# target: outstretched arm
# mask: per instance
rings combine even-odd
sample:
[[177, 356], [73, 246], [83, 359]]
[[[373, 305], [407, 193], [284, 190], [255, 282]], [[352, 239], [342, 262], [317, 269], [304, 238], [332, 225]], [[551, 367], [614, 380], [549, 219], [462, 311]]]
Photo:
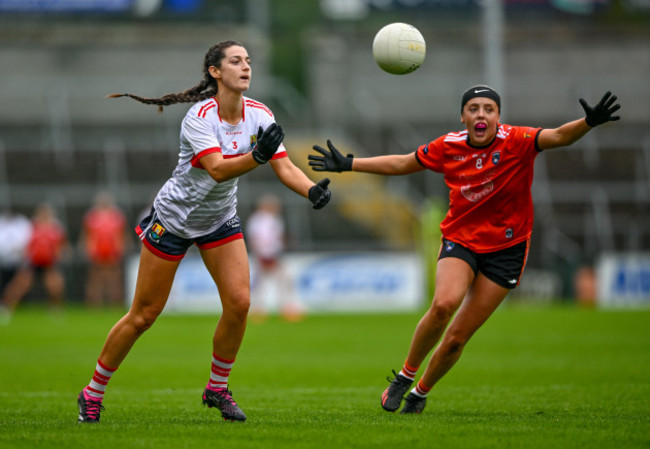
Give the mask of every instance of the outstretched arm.
[[283, 184], [295, 192], [307, 198], [312, 202], [314, 209], [319, 209], [325, 206], [330, 200], [331, 193], [327, 186], [330, 182], [327, 177], [315, 184], [287, 157], [271, 161], [271, 165], [277, 176]]
[[543, 150], [566, 146], [570, 145], [578, 140], [594, 127], [609, 121], [617, 121], [621, 117], [611, 115], [619, 109], [620, 105], [616, 103], [617, 97], [609, 92], [607, 92], [596, 106], [592, 107], [587, 104], [585, 100], [581, 98], [579, 101], [585, 111], [586, 117], [566, 123], [555, 129], [544, 129], [540, 131], [538, 138], [538, 149]]
[[321, 155], [316, 155], [310, 154], [308, 157], [310, 165], [314, 171], [330, 171], [334, 172], [351, 171], [361, 172], [385, 175], [404, 175], [424, 170], [424, 167], [418, 163], [414, 153], [403, 155], [389, 155], [364, 158], [356, 158], [351, 154], [344, 156], [337, 150], [330, 140], [327, 141], [328, 150], [316, 145], [312, 148]]

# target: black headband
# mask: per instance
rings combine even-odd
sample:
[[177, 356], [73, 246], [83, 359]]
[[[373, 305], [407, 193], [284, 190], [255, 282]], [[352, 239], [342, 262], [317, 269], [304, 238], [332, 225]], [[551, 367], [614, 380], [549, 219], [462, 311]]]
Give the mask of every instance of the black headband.
[[477, 97], [483, 97], [491, 99], [495, 101], [500, 111], [500, 96], [495, 90], [490, 87], [486, 85], [477, 85], [470, 88], [463, 94], [461, 104], [461, 114], [466, 103], [470, 100]]

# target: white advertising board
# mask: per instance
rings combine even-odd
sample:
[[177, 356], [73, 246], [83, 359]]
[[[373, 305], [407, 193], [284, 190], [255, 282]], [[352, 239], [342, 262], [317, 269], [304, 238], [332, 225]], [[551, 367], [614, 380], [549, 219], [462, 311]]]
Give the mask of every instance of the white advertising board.
[[607, 307], [627, 307], [650, 306], [650, 253], [625, 253], [621, 254], [607, 253], [600, 256], [597, 268], [598, 282], [598, 304]]
[[424, 286], [423, 267], [418, 255], [409, 253], [340, 253], [329, 254], [295, 255], [287, 259], [287, 267], [293, 278], [297, 297], [308, 311], [369, 311], [414, 310], [422, 305], [424, 297]]
[[[307, 313], [330, 312], [394, 311], [409, 311], [418, 309], [424, 302], [424, 286], [423, 267], [419, 255], [412, 253], [354, 252], [350, 253], [328, 253], [288, 254], [283, 258], [285, 270], [291, 289], [293, 298]], [[220, 313], [221, 307], [217, 289], [198, 255], [192, 250], [183, 260], [179, 266], [165, 312], [181, 312]], [[138, 258], [134, 257], [127, 265], [128, 304], [132, 301], [137, 273]], [[277, 292], [270, 291], [265, 299], [270, 311], [274, 312], [278, 303]], [[250, 278], [255, 281], [254, 264]], [[253, 294], [262, 295], [256, 289]], [[252, 303], [259, 298], [252, 297]]]

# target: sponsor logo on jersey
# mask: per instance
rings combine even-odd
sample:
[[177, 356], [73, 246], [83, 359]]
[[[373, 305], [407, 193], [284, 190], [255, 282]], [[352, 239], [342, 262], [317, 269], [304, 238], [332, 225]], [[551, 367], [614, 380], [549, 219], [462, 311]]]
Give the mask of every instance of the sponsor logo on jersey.
[[152, 228], [150, 232], [150, 237], [153, 241], [157, 243], [165, 232], [166, 232], [165, 228], [160, 224], [159, 223], [155, 223]]
[[231, 228], [234, 227], [238, 226], [240, 224], [240, 220], [239, 217], [234, 217], [236, 218], [231, 219], [226, 222], [226, 226], [231, 227]]
[[460, 190], [462, 195], [468, 200], [472, 202], [477, 202], [484, 198], [494, 191], [494, 186], [492, 180], [488, 180], [480, 185], [476, 186], [468, 185], [462, 186]]
[[499, 163], [500, 159], [500, 152], [498, 151], [492, 154], [492, 162], [495, 166], [496, 165]]

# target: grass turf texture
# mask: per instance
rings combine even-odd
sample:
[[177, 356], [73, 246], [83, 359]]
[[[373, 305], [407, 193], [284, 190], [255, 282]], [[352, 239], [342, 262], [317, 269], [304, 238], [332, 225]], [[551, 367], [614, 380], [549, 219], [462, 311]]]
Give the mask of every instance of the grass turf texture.
[[209, 375], [212, 334], [217, 316], [164, 316], [141, 338], [113, 378], [108, 389], [100, 425], [77, 425], [76, 395], [90, 379], [104, 336], [122, 313], [71, 309], [56, 318], [37, 308], [20, 308], [9, 326], [0, 327], [0, 448], [116, 448], [186, 448], [195, 447], [268, 448], [489, 447], [556, 448], [629, 448], [650, 446], [650, 311], [603, 311], [568, 308], [522, 308], [505, 305], [498, 310], [468, 345], [459, 363], [430, 393], [427, 408], [420, 416], [404, 416], [383, 411], [378, 402], [392, 368], [399, 369], [420, 314], [312, 316], [296, 324], [273, 318], [262, 324], [250, 324], [230, 380], [234, 396], [249, 418], [246, 423], [223, 422], [217, 411], [201, 407], [201, 393]]

